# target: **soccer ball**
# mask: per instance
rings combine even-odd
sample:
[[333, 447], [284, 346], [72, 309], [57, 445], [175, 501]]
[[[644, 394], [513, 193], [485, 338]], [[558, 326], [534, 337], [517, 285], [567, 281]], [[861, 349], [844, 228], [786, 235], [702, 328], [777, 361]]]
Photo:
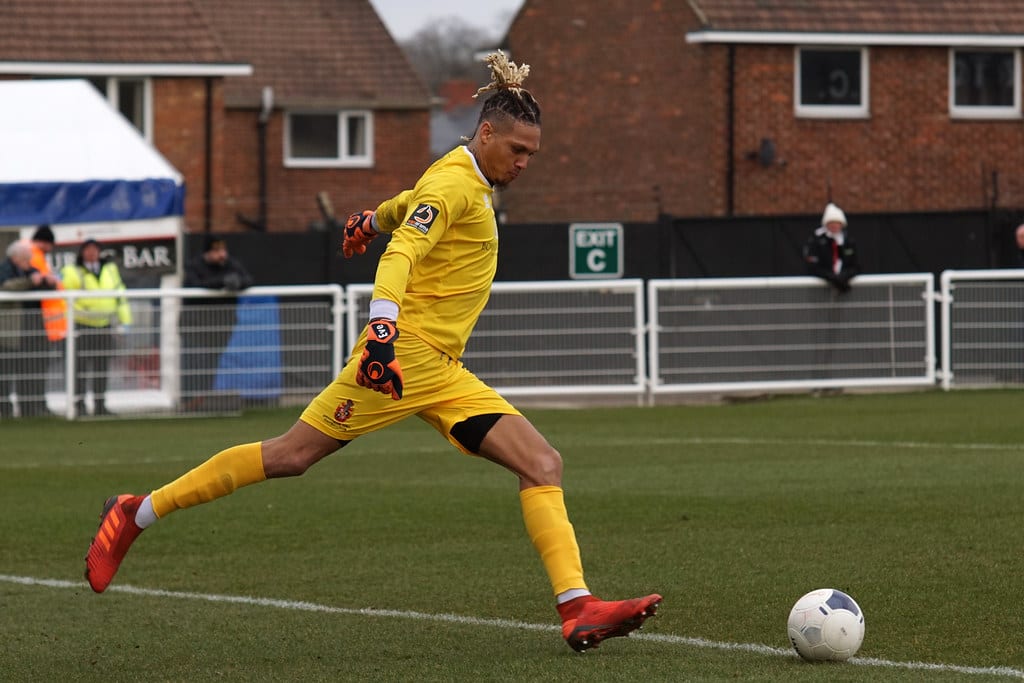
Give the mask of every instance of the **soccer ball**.
[[788, 635], [798, 654], [807, 661], [846, 660], [853, 656], [862, 644], [865, 632], [865, 625], [863, 612], [853, 598], [839, 590], [827, 588], [815, 590], [801, 597], [792, 608], [788, 620]]

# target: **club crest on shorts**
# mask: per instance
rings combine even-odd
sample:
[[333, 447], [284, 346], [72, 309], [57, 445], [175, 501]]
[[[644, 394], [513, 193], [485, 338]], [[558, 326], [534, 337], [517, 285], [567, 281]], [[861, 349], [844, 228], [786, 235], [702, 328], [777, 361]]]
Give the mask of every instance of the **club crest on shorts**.
[[424, 234], [428, 232], [438, 214], [438, 209], [428, 204], [420, 203], [410, 217], [405, 221], [404, 225], [414, 228]]
[[334, 412], [334, 420], [339, 423], [344, 423], [352, 416], [354, 405], [353, 401], [351, 399], [347, 399], [342, 403], [338, 405]]

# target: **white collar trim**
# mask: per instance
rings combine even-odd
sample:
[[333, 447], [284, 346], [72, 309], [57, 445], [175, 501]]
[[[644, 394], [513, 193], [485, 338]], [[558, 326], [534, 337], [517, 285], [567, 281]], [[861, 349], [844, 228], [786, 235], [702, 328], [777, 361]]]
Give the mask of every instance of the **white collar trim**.
[[462, 145], [461, 147], [469, 157], [478, 176], [485, 184], [493, 190], [493, 185], [485, 176], [480, 168], [476, 158], [468, 148], [468, 145]]

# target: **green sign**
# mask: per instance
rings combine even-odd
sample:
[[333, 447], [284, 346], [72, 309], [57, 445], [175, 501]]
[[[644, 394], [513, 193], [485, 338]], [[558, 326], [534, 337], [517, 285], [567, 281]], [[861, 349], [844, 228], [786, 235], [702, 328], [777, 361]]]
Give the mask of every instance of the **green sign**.
[[569, 225], [570, 278], [578, 279], [621, 278], [623, 273], [623, 227], [621, 223], [577, 223]]

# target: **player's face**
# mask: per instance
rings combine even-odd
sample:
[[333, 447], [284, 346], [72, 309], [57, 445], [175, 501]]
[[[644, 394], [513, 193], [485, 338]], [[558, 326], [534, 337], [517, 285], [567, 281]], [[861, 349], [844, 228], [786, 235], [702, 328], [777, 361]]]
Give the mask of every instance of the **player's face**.
[[481, 130], [481, 167], [488, 179], [497, 187], [503, 187], [515, 180], [526, 167], [534, 154], [539, 151], [541, 131], [539, 126], [516, 121], [509, 125], [497, 127], [491, 127], [486, 123], [487, 130]]

